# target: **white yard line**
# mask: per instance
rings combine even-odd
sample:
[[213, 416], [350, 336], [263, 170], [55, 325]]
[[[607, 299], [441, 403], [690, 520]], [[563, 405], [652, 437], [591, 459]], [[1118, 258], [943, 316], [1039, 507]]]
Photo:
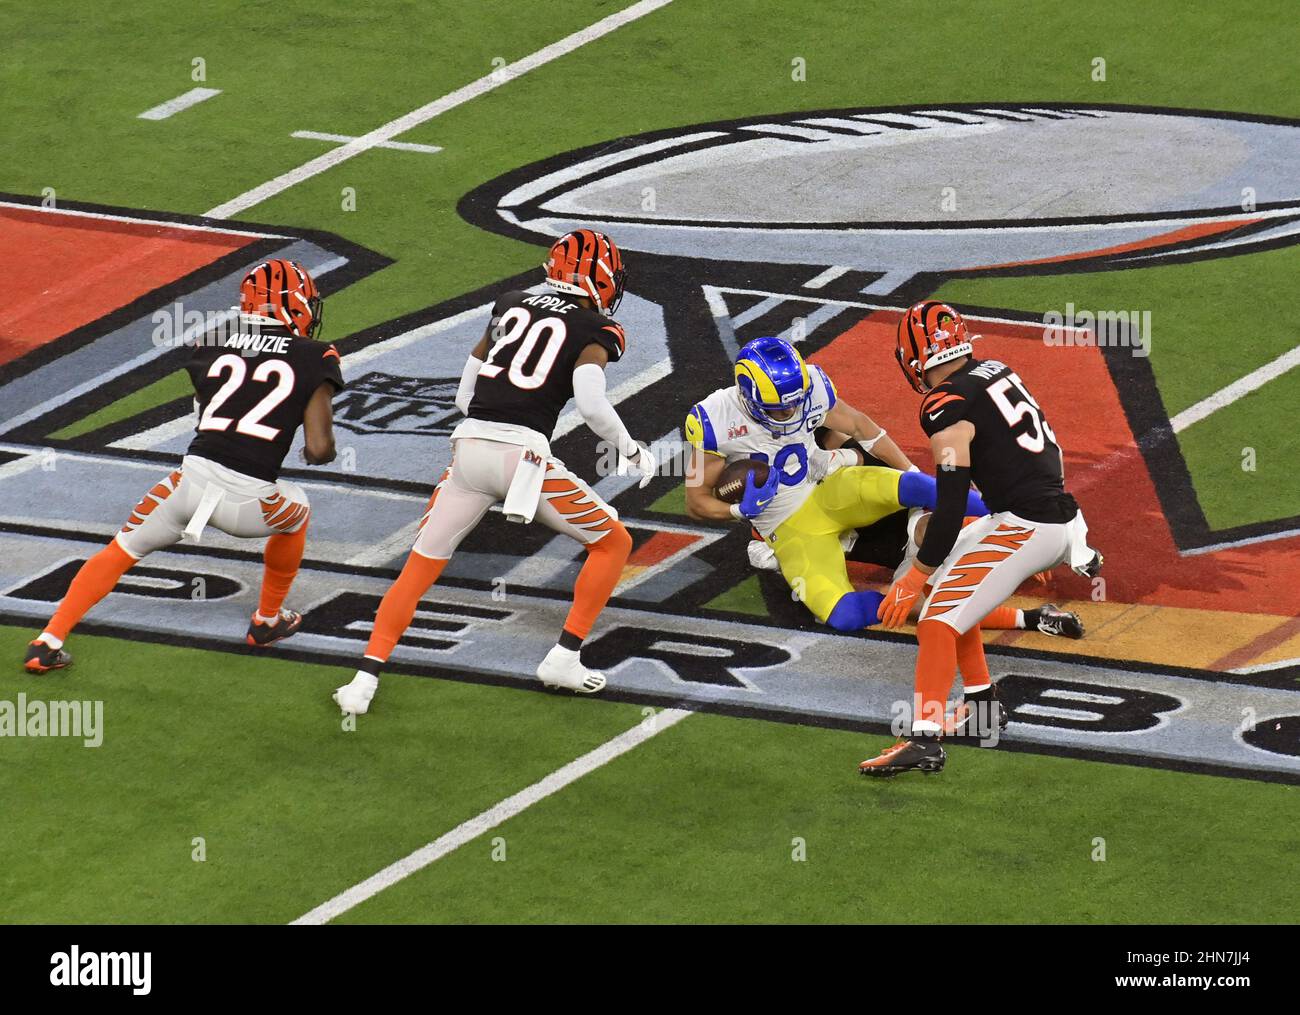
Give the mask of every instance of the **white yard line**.
[[[347, 143], [357, 140], [354, 136], [323, 132], [301, 130], [291, 133], [292, 138]], [[408, 142], [389, 141], [380, 143], [375, 147], [431, 154], [442, 152], [442, 148], [437, 146]]]
[[1170, 421], [1173, 432], [1179, 433], [1217, 411], [1231, 404], [1279, 376], [1300, 365], [1300, 347], [1299, 345], [1220, 390], [1172, 417]]
[[198, 231], [221, 235], [229, 235], [276, 239], [288, 238], [275, 233], [223, 227], [218, 230], [209, 224], [176, 222], [163, 219], [138, 217], [125, 215], [89, 212], [81, 210], [16, 202], [0, 201], [0, 208], [10, 208], [27, 212], [38, 211], [43, 214], [57, 215], [119, 222], [144, 224], [167, 230], [179, 230]]
[[317, 925], [324, 924], [506, 821], [681, 721], [692, 713], [682, 709], [665, 709], [548, 775], [541, 780], [506, 799], [294, 920], [292, 925]]
[[640, 0], [630, 6], [512, 63], [506, 65], [466, 85], [315, 158], [208, 211], [208, 217], [223, 218], [234, 216], [300, 183], [398, 136], [413, 128], [569, 53], [669, 4], [673, 0]]
[[138, 118], [148, 120], [162, 120], [215, 96], [221, 94], [221, 90], [202, 87], [196, 87], [183, 94], [138, 114]]
[[848, 266], [831, 266], [808, 281], [804, 283], [804, 288], [816, 289], [821, 288], [851, 270]]

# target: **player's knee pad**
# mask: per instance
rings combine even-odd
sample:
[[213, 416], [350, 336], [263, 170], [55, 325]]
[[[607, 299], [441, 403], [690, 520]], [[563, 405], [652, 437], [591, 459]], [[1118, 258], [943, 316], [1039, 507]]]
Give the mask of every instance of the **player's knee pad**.
[[877, 592], [868, 590], [845, 593], [838, 601], [825, 621], [833, 629], [843, 631], [861, 630], [878, 622], [878, 610], [884, 596]]

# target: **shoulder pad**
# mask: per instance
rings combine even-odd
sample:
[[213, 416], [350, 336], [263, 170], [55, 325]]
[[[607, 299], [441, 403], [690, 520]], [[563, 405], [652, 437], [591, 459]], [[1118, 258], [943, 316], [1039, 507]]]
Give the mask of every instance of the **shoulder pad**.
[[965, 395], [944, 384], [930, 391], [922, 400], [920, 411], [920, 421], [923, 429], [929, 436], [956, 423], [965, 417], [969, 405]]
[[838, 400], [838, 395], [836, 387], [824, 369], [814, 364], [809, 364], [813, 372], [820, 378], [826, 389], [828, 396], [828, 401], [827, 410], [834, 407]]
[[703, 451], [714, 454], [719, 454], [717, 441], [713, 426], [702, 404], [696, 404], [689, 412], [683, 424], [683, 432], [688, 443]]

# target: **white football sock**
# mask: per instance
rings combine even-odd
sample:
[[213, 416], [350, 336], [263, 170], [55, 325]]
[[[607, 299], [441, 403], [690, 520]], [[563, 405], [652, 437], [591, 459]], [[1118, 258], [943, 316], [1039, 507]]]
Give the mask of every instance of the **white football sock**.
[[63, 641], [48, 632], [42, 632], [36, 640], [44, 643], [54, 650], [62, 649]]

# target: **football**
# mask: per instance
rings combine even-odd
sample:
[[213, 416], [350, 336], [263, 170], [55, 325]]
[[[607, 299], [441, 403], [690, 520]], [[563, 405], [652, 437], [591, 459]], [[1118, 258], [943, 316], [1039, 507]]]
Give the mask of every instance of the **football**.
[[770, 467], [767, 463], [757, 459], [739, 459], [726, 464], [713, 491], [719, 499], [730, 504], [739, 503], [744, 493], [748, 473], [753, 472], [755, 485], [761, 485], [767, 481]]

